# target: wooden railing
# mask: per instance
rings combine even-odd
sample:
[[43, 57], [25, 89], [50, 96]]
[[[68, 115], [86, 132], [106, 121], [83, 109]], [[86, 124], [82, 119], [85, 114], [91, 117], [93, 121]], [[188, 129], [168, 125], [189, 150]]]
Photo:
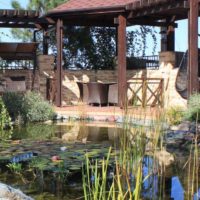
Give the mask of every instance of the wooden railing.
[[159, 56], [157, 55], [153, 55], [151, 56], [134, 57], [127, 57], [127, 69], [128, 69], [132, 70], [131, 69], [135, 70], [140, 69], [149, 69], [154, 70], [159, 69]]
[[14, 60], [10, 61], [4, 60], [0, 60], [0, 70], [3, 69], [33, 69], [33, 61], [31, 60]]
[[138, 59], [144, 62], [141, 63], [144, 63], [145, 66], [143, 66], [147, 69], [159, 69], [159, 56], [157, 55], [153, 55], [151, 56], [147, 56], [139, 57]]
[[163, 107], [164, 103], [163, 95], [164, 87], [164, 79], [160, 78], [135, 78], [128, 82], [128, 92], [130, 95], [129, 100], [128, 98], [129, 105], [146, 107], [147, 106], [155, 107], [156, 106]]

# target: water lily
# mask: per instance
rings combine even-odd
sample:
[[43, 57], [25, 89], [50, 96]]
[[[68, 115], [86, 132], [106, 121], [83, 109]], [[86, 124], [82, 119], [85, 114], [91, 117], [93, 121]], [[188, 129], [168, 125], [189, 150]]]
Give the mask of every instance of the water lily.
[[60, 147], [61, 152], [62, 151], [66, 151], [67, 149], [67, 147], [63, 146], [64, 147]]
[[61, 157], [54, 155], [56, 156], [52, 156], [51, 159], [54, 163], [55, 162], [61, 159], [59, 158]]

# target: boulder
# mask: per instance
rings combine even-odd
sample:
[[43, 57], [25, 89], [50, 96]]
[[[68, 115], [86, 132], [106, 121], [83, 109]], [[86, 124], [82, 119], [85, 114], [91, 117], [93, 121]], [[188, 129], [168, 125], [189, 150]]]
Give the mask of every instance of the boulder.
[[179, 130], [184, 131], [189, 131], [191, 126], [191, 122], [187, 121], [183, 121], [182, 123], [176, 126], [172, 126], [171, 129], [171, 130], [178, 131], [178, 130], [181, 131]]
[[33, 198], [27, 196], [20, 191], [20, 190], [12, 188], [12, 187], [2, 183], [0, 183], [0, 200], [33, 200]]
[[158, 151], [155, 153], [155, 157], [158, 161], [160, 166], [167, 166], [171, 165], [174, 161], [174, 156], [165, 150], [160, 150], [162, 151]]

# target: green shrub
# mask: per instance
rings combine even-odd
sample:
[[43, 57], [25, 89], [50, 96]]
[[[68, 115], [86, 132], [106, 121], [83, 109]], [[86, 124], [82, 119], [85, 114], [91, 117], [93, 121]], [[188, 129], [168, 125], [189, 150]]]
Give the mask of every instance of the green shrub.
[[3, 94], [2, 98], [5, 105], [10, 116], [11, 116], [13, 120], [16, 120], [20, 114], [22, 109], [22, 107], [23, 95], [15, 92], [7, 92]]
[[51, 105], [46, 101], [45, 101], [39, 93], [28, 91], [30, 92], [24, 93], [26, 94], [21, 94], [13, 92], [9, 92], [4, 94], [3, 96], [3, 100], [10, 115], [13, 119], [13, 120], [17, 120], [20, 116], [24, 122], [32, 122], [45, 121], [52, 118], [53, 114], [53, 111]]
[[184, 111], [183, 107], [179, 106], [173, 106], [175, 107], [170, 107], [166, 112], [166, 116], [167, 120], [170, 125], [176, 125], [180, 124], [183, 119], [184, 115]]
[[192, 121], [196, 121], [196, 120], [200, 121], [200, 94], [194, 94], [189, 98], [188, 103], [188, 108], [185, 113], [185, 118]]
[[21, 114], [24, 121], [27, 122], [34, 122], [45, 121], [52, 118], [53, 116], [53, 110], [51, 106], [48, 102], [44, 100], [40, 94], [35, 92], [27, 92], [24, 96], [23, 98]]
[[11, 119], [8, 113], [1, 97], [0, 98], [0, 140], [5, 139], [7, 139], [11, 137], [12, 131]]

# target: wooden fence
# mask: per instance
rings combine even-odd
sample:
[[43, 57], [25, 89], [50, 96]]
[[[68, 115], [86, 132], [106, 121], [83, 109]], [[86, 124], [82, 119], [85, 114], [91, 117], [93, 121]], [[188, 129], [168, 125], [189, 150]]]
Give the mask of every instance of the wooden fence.
[[128, 82], [128, 86], [129, 100], [128, 98], [129, 105], [140, 106], [144, 107], [149, 106], [153, 107], [157, 106], [162, 107], [164, 106], [163, 92], [164, 90], [164, 79], [160, 78], [135, 78]]

